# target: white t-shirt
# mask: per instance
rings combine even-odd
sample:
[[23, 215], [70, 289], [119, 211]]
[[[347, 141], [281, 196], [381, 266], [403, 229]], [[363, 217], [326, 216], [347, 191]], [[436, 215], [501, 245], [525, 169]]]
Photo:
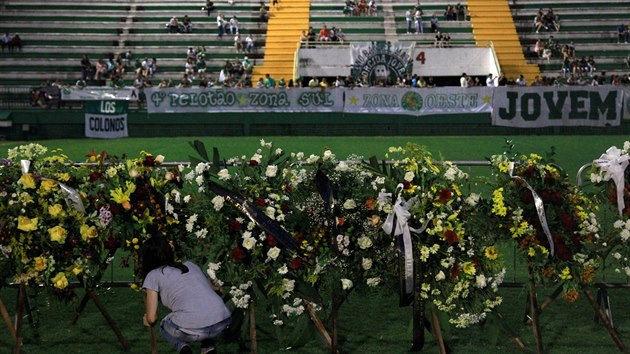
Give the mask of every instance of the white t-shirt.
[[496, 87], [494, 80], [492, 77], [488, 77], [486, 80], [486, 86], [489, 87]]
[[467, 87], [469, 86], [468, 82], [468, 78], [464, 76], [463, 75], [460, 79], [460, 86], [463, 87]]

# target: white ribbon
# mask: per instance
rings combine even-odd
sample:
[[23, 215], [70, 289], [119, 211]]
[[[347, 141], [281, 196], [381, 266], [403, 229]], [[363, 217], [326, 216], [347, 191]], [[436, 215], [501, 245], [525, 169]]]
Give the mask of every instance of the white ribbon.
[[627, 154], [621, 155], [621, 150], [614, 146], [608, 149], [605, 154], [602, 154], [599, 159], [594, 160], [593, 163], [605, 173], [603, 177], [604, 180], [608, 180], [612, 179], [615, 184], [616, 188], [617, 202], [619, 214], [621, 216], [625, 207], [624, 195], [625, 181], [625, 170], [630, 162], [630, 158]]
[[[66, 201], [70, 206], [74, 207], [77, 211], [81, 213], [85, 213], [85, 208], [80, 197], [79, 193], [74, 189], [60, 182], [56, 181], [58, 184], [62, 192], [64, 193]], [[22, 170], [22, 174], [26, 174], [29, 173], [31, 161], [27, 160], [21, 160], [20, 162]], [[42, 180], [53, 180], [45, 177], [41, 177]]]
[[552, 236], [547, 223], [545, 211], [544, 206], [542, 199], [530, 185], [522, 178], [518, 176], [513, 175], [514, 166], [514, 162], [510, 162], [509, 169], [509, 174], [511, 178], [517, 180], [521, 181], [532, 194], [534, 201], [535, 206], [543, 231], [547, 237], [549, 243], [550, 249], [550, 254], [553, 256], [555, 252], [555, 248]]
[[[399, 184], [396, 189], [397, 198], [392, 211], [388, 216], [382, 227], [385, 232], [390, 235], [398, 236], [402, 235], [402, 249], [400, 250], [404, 257], [404, 272], [406, 293], [409, 294], [413, 293], [414, 289], [413, 264], [413, 247], [411, 239], [411, 232], [420, 233], [425, 229], [419, 230], [409, 227], [408, 220], [411, 215], [409, 211], [409, 203], [404, 200], [400, 195], [404, 185]], [[387, 198], [391, 198], [391, 193], [380, 193], [378, 198], [379, 202], [385, 202]]]

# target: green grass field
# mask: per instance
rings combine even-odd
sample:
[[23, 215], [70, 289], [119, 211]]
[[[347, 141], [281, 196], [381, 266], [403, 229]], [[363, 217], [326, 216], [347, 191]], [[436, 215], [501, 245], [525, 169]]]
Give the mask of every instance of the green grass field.
[[[391, 288], [367, 293], [354, 293], [342, 307], [339, 315], [341, 353], [403, 354], [408, 351], [411, 340], [411, 309], [398, 307], [398, 296]], [[35, 329], [25, 323], [23, 353], [123, 353], [121, 346], [96, 307], [90, 302], [75, 326], [69, 326], [74, 304], [63, 304], [41, 291], [30, 299], [38, 325]], [[275, 146], [291, 152], [319, 153], [329, 147], [341, 159], [350, 154], [383, 158], [388, 147], [412, 142], [427, 146], [437, 159], [441, 156], [449, 160], [480, 160], [504, 150], [506, 137], [274, 137], [264, 139], [273, 142]], [[560, 299], [542, 314], [541, 322], [546, 354], [597, 354], [616, 353], [618, 349], [602, 326], [593, 321], [593, 310], [583, 295], [576, 303], [567, 303]], [[454, 353], [535, 353], [536, 347], [531, 327], [523, 324], [526, 290], [520, 287], [505, 287], [500, 291], [505, 300], [500, 310], [505, 322], [527, 346], [523, 351], [512, 343], [506, 331], [491, 318], [484, 325], [463, 330], [446, 330], [446, 338]], [[555, 160], [574, 180], [578, 168], [598, 157], [611, 145], [621, 146], [628, 137], [622, 136], [519, 136], [512, 139], [518, 152], [543, 154], [554, 146], [556, 150]], [[141, 150], [164, 155], [168, 161], [186, 161], [193, 150], [187, 143], [195, 138], [169, 138], [100, 140], [55, 140], [39, 142], [51, 148], [61, 148], [74, 161], [81, 162], [92, 149], [119, 155], [137, 156]], [[130, 353], [149, 353], [149, 333], [142, 323], [143, 308], [141, 295], [125, 287], [108, 288], [106, 284], [97, 293], [131, 345]], [[264, 312], [258, 311], [258, 354], [290, 353], [311, 354], [329, 352], [311, 325], [298, 333], [280, 333], [281, 341], [277, 340]], [[207, 148], [218, 147], [223, 157], [254, 153], [259, 145], [259, 138], [216, 138], [202, 137]], [[609, 289], [614, 323], [623, 338], [630, 337], [630, 317], [626, 311], [630, 303], [629, 289]], [[506, 255], [509, 271], [505, 281], [524, 281], [525, 268], [513, 259], [513, 252], [507, 248]], [[15, 310], [16, 288], [0, 288], [0, 297], [13, 315]], [[0, 321], [0, 353], [10, 353], [13, 345], [4, 324]], [[222, 354], [247, 352], [234, 343], [223, 343], [219, 348]], [[433, 337], [427, 332], [424, 353], [438, 353]], [[130, 272], [115, 267], [114, 280], [129, 280]], [[607, 271], [597, 279], [623, 282], [627, 280]], [[6, 150], [24, 142], [0, 142], [0, 156], [6, 156]], [[159, 353], [174, 352], [158, 334]], [[553, 290], [555, 284], [539, 289], [540, 301]], [[295, 338], [301, 338], [307, 345], [289, 347]], [[483, 174], [484, 168], [477, 168], [474, 173]]]

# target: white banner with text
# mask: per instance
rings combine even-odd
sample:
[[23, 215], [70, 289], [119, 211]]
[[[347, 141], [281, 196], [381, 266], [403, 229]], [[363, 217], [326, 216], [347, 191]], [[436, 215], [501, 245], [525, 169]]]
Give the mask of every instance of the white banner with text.
[[98, 101], [103, 100], [113, 100], [136, 101], [138, 100], [138, 92], [136, 88], [132, 87], [117, 88], [107, 87], [97, 87], [87, 86], [89, 87], [79, 88], [74, 87], [61, 89], [61, 99], [64, 101], [87, 101], [94, 100]]

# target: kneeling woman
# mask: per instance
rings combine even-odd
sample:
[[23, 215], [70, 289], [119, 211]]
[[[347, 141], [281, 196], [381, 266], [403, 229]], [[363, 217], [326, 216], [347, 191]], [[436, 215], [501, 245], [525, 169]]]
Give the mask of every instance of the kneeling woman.
[[146, 241], [142, 247], [141, 254], [143, 285], [146, 312], [143, 321], [146, 326], [153, 326], [157, 321], [158, 300], [171, 311], [160, 323], [161, 331], [166, 340], [170, 343], [181, 353], [192, 353], [189, 346], [192, 342], [201, 341], [201, 353], [215, 353], [214, 340], [229, 325], [231, 316], [229, 311], [220, 297], [215, 292], [210, 284], [208, 279], [198, 266], [191, 262], [182, 262], [175, 261], [174, 252], [168, 241], [162, 237], [152, 237]]

